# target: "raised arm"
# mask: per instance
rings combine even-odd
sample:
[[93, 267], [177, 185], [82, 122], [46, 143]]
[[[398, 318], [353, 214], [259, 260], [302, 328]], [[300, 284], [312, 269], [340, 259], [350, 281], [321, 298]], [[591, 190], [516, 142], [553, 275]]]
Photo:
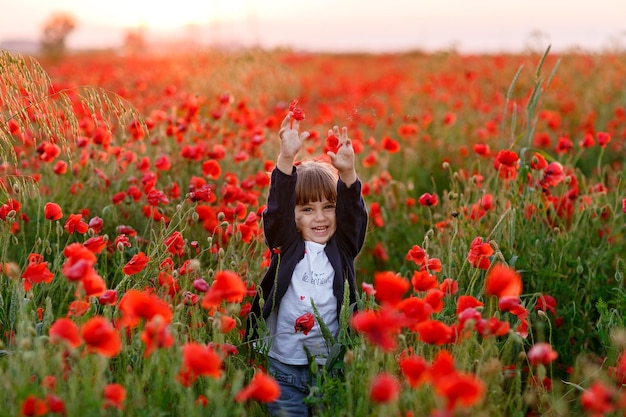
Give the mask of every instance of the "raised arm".
[[297, 234], [294, 212], [295, 204], [295, 190], [296, 178], [294, 166], [295, 159], [305, 139], [309, 136], [308, 132], [299, 133], [299, 122], [292, 117], [293, 113], [289, 112], [282, 122], [278, 135], [280, 140], [280, 152], [277, 158], [276, 168], [272, 174], [266, 209], [263, 213], [263, 219], [265, 239], [269, 247], [274, 247], [284, 245]]
[[338, 138], [338, 147], [336, 152], [327, 152], [333, 166], [337, 169], [340, 181], [337, 186], [337, 200], [336, 204], [337, 230], [339, 241], [353, 257], [357, 256], [363, 246], [368, 220], [367, 210], [361, 192], [361, 184], [356, 173], [355, 160], [355, 154], [351, 139], [348, 137], [347, 128], [343, 126], [341, 130], [335, 125], [327, 134]]

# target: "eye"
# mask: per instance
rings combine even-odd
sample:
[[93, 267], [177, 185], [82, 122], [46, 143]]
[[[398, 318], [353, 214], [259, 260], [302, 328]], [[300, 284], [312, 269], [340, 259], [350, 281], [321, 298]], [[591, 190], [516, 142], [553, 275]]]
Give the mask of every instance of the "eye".
[[335, 209], [335, 205], [333, 204], [328, 204], [324, 206], [324, 210], [328, 211], [333, 210]]

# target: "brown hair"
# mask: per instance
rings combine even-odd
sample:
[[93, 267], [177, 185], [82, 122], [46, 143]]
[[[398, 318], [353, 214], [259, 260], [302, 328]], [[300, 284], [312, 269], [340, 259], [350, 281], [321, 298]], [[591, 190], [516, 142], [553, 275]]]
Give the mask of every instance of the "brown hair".
[[336, 202], [337, 188], [337, 177], [329, 164], [323, 162], [313, 161], [309, 161], [299, 164], [296, 168], [297, 172], [296, 191], [296, 204], [301, 205], [326, 199], [331, 202]]

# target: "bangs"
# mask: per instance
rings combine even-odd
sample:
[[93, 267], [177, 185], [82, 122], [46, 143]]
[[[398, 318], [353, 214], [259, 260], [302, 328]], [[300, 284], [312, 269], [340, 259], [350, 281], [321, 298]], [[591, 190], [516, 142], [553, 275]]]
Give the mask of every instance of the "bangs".
[[334, 203], [336, 200], [336, 185], [337, 179], [334, 172], [328, 164], [319, 162], [312, 161], [303, 163], [297, 166], [296, 199], [296, 204], [301, 205], [313, 202], [327, 200]]

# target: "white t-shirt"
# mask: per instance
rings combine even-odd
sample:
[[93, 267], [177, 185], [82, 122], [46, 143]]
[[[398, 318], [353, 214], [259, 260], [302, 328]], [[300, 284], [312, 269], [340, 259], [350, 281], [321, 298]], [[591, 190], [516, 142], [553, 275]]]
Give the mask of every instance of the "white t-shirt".
[[272, 312], [269, 321], [269, 328], [272, 339], [269, 356], [283, 363], [294, 365], [304, 365], [308, 363], [307, 356], [303, 346], [308, 348], [310, 354], [316, 357], [316, 361], [321, 364], [325, 363], [329, 348], [326, 344], [321, 333], [321, 329], [317, 321], [307, 336], [301, 331], [296, 333], [294, 328], [296, 320], [305, 313], [313, 313], [312, 299], [322, 319], [336, 339], [338, 333], [337, 310], [337, 300], [333, 293], [334, 271], [324, 251], [325, 245], [305, 240], [305, 257], [295, 266], [290, 285], [281, 301], [278, 311]]

